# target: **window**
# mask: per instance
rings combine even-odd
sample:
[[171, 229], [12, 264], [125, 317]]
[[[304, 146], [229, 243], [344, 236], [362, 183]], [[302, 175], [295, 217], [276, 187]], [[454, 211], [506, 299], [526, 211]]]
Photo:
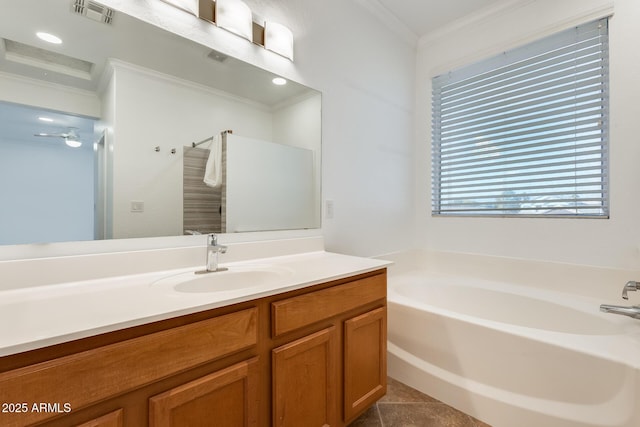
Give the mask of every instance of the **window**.
[[478, 63], [433, 78], [432, 149], [432, 215], [457, 215], [563, 217], [608, 217], [608, 53], [607, 32], [608, 22], [607, 18], [582, 25]]

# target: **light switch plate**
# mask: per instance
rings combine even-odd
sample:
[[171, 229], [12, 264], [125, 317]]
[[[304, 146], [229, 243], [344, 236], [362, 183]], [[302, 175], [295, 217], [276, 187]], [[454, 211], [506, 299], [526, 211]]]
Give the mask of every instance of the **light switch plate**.
[[131, 212], [137, 212], [135, 213], [144, 212], [144, 201], [131, 201]]
[[325, 218], [328, 219], [333, 219], [334, 215], [334, 201], [332, 200], [326, 200], [325, 203]]

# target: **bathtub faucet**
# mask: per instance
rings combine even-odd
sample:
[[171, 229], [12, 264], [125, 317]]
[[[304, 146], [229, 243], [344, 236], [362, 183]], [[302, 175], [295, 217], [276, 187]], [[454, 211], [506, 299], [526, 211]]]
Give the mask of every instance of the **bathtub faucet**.
[[628, 281], [625, 285], [622, 292], [622, 298], [628, 301], [628, 297], [627, 292], [630, 291], [635, 291], [640, 290], [640, 282], [634, 281]]
[[640, 319], [640, 306], [635, 306], [627, 307], [614, 305], [602, 304], [600, 306], [600, 311], [608, 313], [623, 315], [629, 317], [635, 318], [636, 319]]

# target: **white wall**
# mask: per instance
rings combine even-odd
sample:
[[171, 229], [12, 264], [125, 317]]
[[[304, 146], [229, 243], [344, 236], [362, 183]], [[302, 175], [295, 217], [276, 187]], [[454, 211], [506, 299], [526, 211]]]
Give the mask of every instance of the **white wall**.
[[[416, 214], [421, 245], [428, 249], [464, 252], [636, 269], [640, 262], [640, 199], [637, 192], [640, 187], [640, 145], [637, 138], [640, 131], [637, 103], [640, 98], [640, 50], [636, 47], [640, 36], [640, 2], [633, 0], [602, 1], [598, 0], [540, 0], [534, 1], [511, 2], [504, 8], [481, 20], [465, 22], [425, 37], [419, 44], [417, 59], [416, 156]], [[613, 7], [614, 15], [610, 22], [610, 66], [611, 156], [610, 160], [611, 218], [607, 220], [583, 219], [467, 218], [430, 217], [430, 200], [431, 170], [429, 161], [430, 145], [430, 77], [563, 29], [607, 14]]]
[[314, 88], [322, 92], [322, 186], [323, 198], [334, 201], [334, 219], [324, 219], [322, 231], [325, 237], [327, 249], [346, 253], [368, 256], [406, 249], [413, 244], [414, 199], [413, 122], [415, 67], [415, 44], [390, 29], [357, 0], [297, 0], [247, 1], [255, 15], [283, 23], [292, 29], [295, 40], [295, 63], [291, 62], [231, 34], [155, 1], [106, 0], [102, 3], [164, 27], [200, 43]]
[[[187, 146], [227, 129], [232, 129], [236, 134], [270, 140], [272, 132], [272, 119], [271, 112], [257, 104], [250, 104], [194, 84], [122, 63], [114, 63], [116, 109], [113, 124], [113, 238], [181, 235], [183, 228], [183, 183], [183, 146]], [[144, 202], [144, 212], [131, 212], [131, 201]], [[160, 147], [160, 152], [155, 151], [156, 146]]]
[[[314, 177], [321, 177], [321, 153], [318, 149], [321, 145], [321, 120], [317, 120], [321, 115], [321, 94], [315, 92], [313, 95], [304, 97], [276, 108], [273, 112], [273, 142], [305, 148], [313, 151], [313, 169], [312, 173]], [[312, 209], [313, 217], [309, 223], [321, 225], [321, 178], [314, 183], [311, 198], [314, 204]]]
[[323, 232], [328, 250], [366, 256], [406, 249], [413, 244], [413, 127], [415, 46], [400, 35], [391, 30], [358, 2], [350, 0], [317, 2], [312, 0], [295, 2], [278, 1], [276, 6], [283, 14], [289, 12], [285, 22], [293, 27], [296, 38], [296, 68], [309, 85], [322, 91], [322, 185], [323, 201], [334, 201], [334, 219], [329, 219], [323, 214]]

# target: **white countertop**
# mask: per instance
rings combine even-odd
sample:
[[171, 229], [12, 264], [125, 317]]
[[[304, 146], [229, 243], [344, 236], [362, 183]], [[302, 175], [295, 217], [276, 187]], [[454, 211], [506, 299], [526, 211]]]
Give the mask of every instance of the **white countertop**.
[[122, 276], [0, 291], [0, 357], [139, 325], [264, 297], [386, 267], [391, 263], [386, 261], [342, 255], [323, 251], [317, 251], [298, 254], [219, 264], [230, 269], [266, 265], [288, 272], [283, 276], [256, 287], [218, 292], [177, 292], [170, 287], [153, 284], [161, 279], [198, 270], [198, 268], [185, 268]]

